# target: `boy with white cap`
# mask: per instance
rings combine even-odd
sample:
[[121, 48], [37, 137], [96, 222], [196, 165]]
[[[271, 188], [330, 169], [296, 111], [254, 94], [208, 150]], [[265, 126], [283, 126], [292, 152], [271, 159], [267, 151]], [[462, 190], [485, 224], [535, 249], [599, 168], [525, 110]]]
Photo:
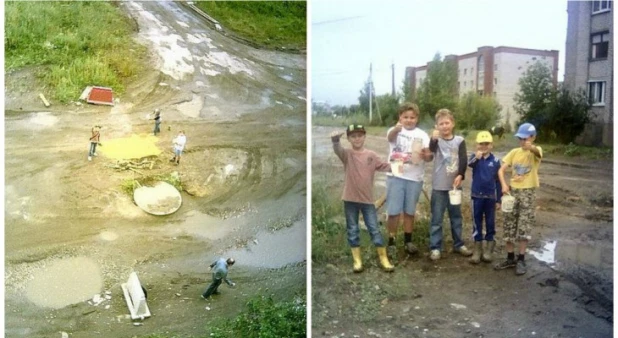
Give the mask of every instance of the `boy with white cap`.
[[[498, 172], [503, 194], [511, 194], [515, 199], [513, 211], [505, 214], [504, 225], [504, 238], [506, 242], [507, 259], [493, 267], [497, 270], [516, 267], [515, 275], [523, 275], [527, 272], [524, 256], [528, 242], [531, 238], [530, 231], [535, 222], [536, 190], [540, 186], [539, 182], [538, 171], [543, 154], [541, 148], [533, 144], [537, 134], [534, 125], [527, 123], [522, 123], [515, 135], [519, 140], [521, 146], [512, 150], [503, 158], [503, 164]], [[507, 168], [511, 168], [510, 187], [505, 178], [505, 172]], [[519, 253], [515, 262], [514, 245], [515, 240], [519, 242]]]

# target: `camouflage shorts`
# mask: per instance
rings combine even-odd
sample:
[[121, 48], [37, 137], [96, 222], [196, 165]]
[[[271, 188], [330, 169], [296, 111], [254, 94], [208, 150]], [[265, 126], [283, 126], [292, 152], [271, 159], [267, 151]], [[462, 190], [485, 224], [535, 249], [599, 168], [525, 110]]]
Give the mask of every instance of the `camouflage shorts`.
[[509, 213], [504, 213], [504, 240], [508, 242], [513, 242], [521, 240], [531, 240], [531, 229], [535, 222], [536, 194], [536, 188], [529, 188], [527, 189], [511, 189], [510, 193], [515, 199], [513, 211]]

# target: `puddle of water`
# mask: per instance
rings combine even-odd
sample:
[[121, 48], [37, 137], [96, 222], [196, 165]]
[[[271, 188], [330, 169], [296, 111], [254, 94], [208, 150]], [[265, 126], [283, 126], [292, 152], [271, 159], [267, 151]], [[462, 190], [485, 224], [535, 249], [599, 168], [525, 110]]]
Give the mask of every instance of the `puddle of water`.
[[574, 241], [564, 240], [558, 241], [550, 241], [546, 242], [540, 251], [528, 250], [532, 255], [539, 260], [547, 263], [551, 265], [564, 266], [576, 266], [592, 268], [597, 271], [602, 270], [612, 271], [613, 265], [613, 250], [611, 246], [600, 245], [597, 243], [582, 243]]
[[291, 75], [282, 75], [281, 77], [286, 80], [288, 81], [292, 81], [293, 80], [293, 76]]
[[59, 119], [51, 114], [50, 112], [39, 112], [37, 113], [33, 113], [30, 117], [26, 122], [29, 127], [35, 129], [39, 129], [48, 128], [53, 126], [57, 123]]
[[246, 222], [246, 220], [241, 218], [234, 218], [222, 219], [204, 214], [194, 210], [187, 213], [187, 217], [181, 225], [173, 224], [168, 226], [172, 236], [189, 235], [206, 239], [215, 240], [223, 238], [239, 226], [240, 226]]
[[100, 293], [103, 286], [102, 276], [99, 266], [91, 259], [84, 257], [75, 257], [77, 258], [64, 259], [45, 266], [34, 273], [32, 279], [26, 286], [26, 295], [29, 300], [38, 306], [58, 309], [73, 304], [88, 300], [96, 294]]
[[110, 231], [104, 231], [99, 234], [99, 236], [100, 238], [105, 241], [114, 241], [118, 238], [118, 234], [114, 232]]
[[546, 243], [540, 251], [529, 250], [532, 255], [539, 260], [549, 264], [551, 265], [555, 264], [555, 248], [556, 250], [557, 241], [551, 241]]
[[193, 93], [193, 97], [191, 101], [182, 103], [177, 105], [177, 109], [187, 116], [195, 118], [199, 117], [203, 104], [203, 100], [201, 96], [194, 94]]
[[250, 244], [246, 248], [229, 251], [222, 256], [226, 257], [234, 257], [238, 264], [266, 268], [279, 268], [289, 264], [303, 261], [306, 257], [306, 220], [301, 220], [294, 223], [291, 227], [274, 232], [260, 232], [256, 237], [255, 241], [249, 242]]

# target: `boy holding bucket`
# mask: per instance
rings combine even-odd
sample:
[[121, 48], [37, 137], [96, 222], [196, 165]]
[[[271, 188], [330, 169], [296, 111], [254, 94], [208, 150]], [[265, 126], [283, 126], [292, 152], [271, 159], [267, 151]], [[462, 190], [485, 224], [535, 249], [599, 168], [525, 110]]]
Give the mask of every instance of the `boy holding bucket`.
[[[512, 211], [505, 210], [504, 229], [504, 238], [506, 242], [507, 259], [493, 267], [497, 270], [515, 268], [515, 275], [524, 275], [527, 270], [524, 257], [531, 229], [535, 222], [536, 190], [539, 186], [538, 170], [543, 156], [541, 148], [533, 144], [536, 136], [536, 130], [533, 124], [525, 123], [519, 127], [515, 137], [519, 138], [520, 147], [511, 150], [503, 159], [503, 164], [498, 172], [503, 194], [510, 194], [515, 198]], [[505, 178], [505, 172], [507, 168], [511, 168], [510, 187]], [[515, 240], [519, 242], [517, 260], [515, 262], [514, 245]]]
[[469, 256], [473, 253], [465, 247], [462, 238], [461, 189], [461, 184], [464, 178], [467, 164], [467, 157], [465, 139], [461, 136], [454, 136], [453, 131], [455, 123], [452, 113], [447, 109], [441, 109], [435, 114], [436, 125], [431, 137], [429, 148], [434, 154], [434, 165], [432, 179], [431, 211], [430, 246], [430, 259], [434, 261], [440, 259], [442, 246], [442, 227], [444, 212], [448, 208], [454, 251], [464, 256]]
[[[500, 166], [500, 160], [495, 157], [491, 152], [493, 139], [492, 135], [487, 131], [482, 131], [477, 134], [476, 141], [477, 145], [476, 152], [470, 158], [467, 165], [472, 168], [472, 182], [471, 187], [472, 207], [472, 211], [474, 223], [473, 230], [473, 236], [475, 243], [473, 250], [473, 254], [469, 261], [471, 264], [477, 264], [482, 260], [485, 262], [492, 262], [492, 254], [495, 247], [494, 234], [495, 236], [495, 210], [500, 206], [502, 194], [498, 173]], [[483, 216], [485, 217], [486, 231], [485, 236], [483, 239]], [[483, 240], [487, 241], [484, 249], [483, 247]]]
[[373, 194], [374, 176], [376, 171], [390, 171], [390, 164], [381, 160], [376, 153], [364, 148], [366, 132], [362, 124], [350, 124], [346, 130], [347, 138], [352, 145], [352, 149], [346, 149], [341, 146], [340, 139], [344, 133], [336, 131], [330, 134], [334, 152], [344, 164], [345, 175], [343, 193], [344, 210], [346, 221], [348, 241], [351, 248], [353, 260], [353, 271], [357, 273], [363, 271], [361, 255], [359, 223], [359, 214], [362, 212], [366, 225], [377, 251], [382, 269], [390, 273], [394, 269], [388, 259], [382, 236], [378, 227], [377, 213], [373, 201]]

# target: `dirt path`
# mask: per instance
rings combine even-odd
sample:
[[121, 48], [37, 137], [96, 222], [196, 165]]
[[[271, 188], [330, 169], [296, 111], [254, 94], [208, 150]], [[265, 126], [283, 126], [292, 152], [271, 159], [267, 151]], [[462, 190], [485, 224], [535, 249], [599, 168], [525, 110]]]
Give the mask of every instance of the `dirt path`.
[[[250, 296], [273, 294], [278, 300], [305, 292], [306, 147], [305, 142], [305, 56], [257, 50], [221, 36], [176, 2], [124, 2], [120, 5], [134, 18], [140, 27], [136, 41], [150, 46], [154, 70], [132, 83], [114, 107], [54, 104], [49, 110], [42, 110], [31, 68], [6, 75], [5, 128], [5, 289], [6, 337], [60, 337], [63, 331], [73, 337], [129, 337], [168, 332], [190, 337], [208, 333], [208, 323], [237, 314]], [[92, 124], [103, 125], [101, 143], [135, 136], [145, 137], [152, 132], [153, 123], [145, 116], [155, 108], [163, 109], [162, 132], [154, 142], [163, 154], [149, 158], [156, 165], [139, 173], [108, 168], [115, 162], [102, 152], [91, 162], [87, 162], [88, 140]], [[184, 187], [182, 208], [171, 216], [157, 217], [143, 213], [121, 189], [121, 185], [126, 179], [178, 172]], [[148, 291], [148, 302], [152, 316], [136, 327], [126, 316], [128, 311], [120, 286], [134, 270]], [[238, 257], [229, 277], [239, 284], [234, 290], [222, 286], [221, 295], [208, 302], [199, 297], [211, 279], [206, 267], [216, 258], [229, 255]], [[189, 140], [179, 167], [169, 163], [172, 139], [179, 130], [184, 130]], [[91, 302], [95, 293], [103, 298], [99, 305]]]
[[[342, 337], [611, 337], [613, 326], [613, 178], [611, 162], [587, 163], [570, 162], [546, 156], [539, 171], [542, 184], [538, 196], [537, 222], [527, 257], [528, 273], [520, 277], [515, 276], [512, 270], [494, 271], [490, 264], [470, 265], [465, 258], [449, 252], [435, 264], [428, 259], [428, 248], [424, 249], [419, 257], [404, 257], [392, 275], [380, 272], [371, 247], [364, 250], [365, 263], [370, 267], [360, 275], [351, 273], [351, 258], [312, 267], [313, 310], [313, 336]], [[340, 166], [330, 148], [328, 134], [332, 128], [313, 127], [313, 178]], [[385, 159], [387, 146], [383, 138], [369, 136], [366, 147], [379, 152]], [[497, 232], [499, 257], [504, 257], [500, 213]], [[470, 220], [465, 220], [466, 244], [470, 243]], [[378, 192], [384, 191], [384, 178], [378, 178]], [[464, 190], [469, 193], [470, 175], [468, 171]], [[427, 217], [427, 205], [421, 207], [421, 217]], [[507, 150], [498, 149], [498, 154]]]

